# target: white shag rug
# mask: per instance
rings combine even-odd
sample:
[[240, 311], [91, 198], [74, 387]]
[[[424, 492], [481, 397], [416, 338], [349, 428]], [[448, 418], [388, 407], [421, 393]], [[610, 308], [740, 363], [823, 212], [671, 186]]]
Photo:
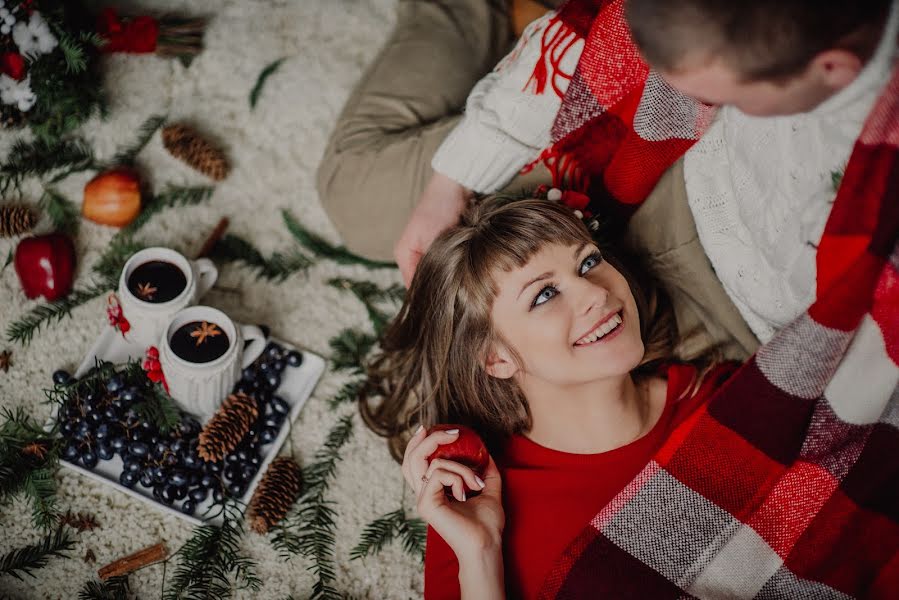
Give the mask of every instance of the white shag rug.
[[[119, 2], [125, 14], [170, 12], [210, 16], [204, 51], [187, 69], [178, 62], [150, 56], [116, 55], [103, 60], [111, 112], [106, 122], [94, 119], [82, 130], [101, 161], [133, 141], [138, 127], [153, 114], [166, 114], [170, 122], [184, 120], [209, 133], [226, 148], [234, 169], [205, 205], [162, 212], [140, 231], [137, 239], [193, 253], [222, 215], [231, 218], [230, 231], [255, 243], [266, 255], [294, 244], [281, 220], [280, 209], [289, 208], [307, 227], [336, 242], [337, 237], [319, 203], [313, 175], [347, 94], [393, 29], [395, 0], [199, 0], [189, 3], [172, 0]], [[327, 372], [293, 428], [293, 445], [301, 462], [308, 462], [333, 424], [344, 414], [354, 414], [355, 430], [328, 494], [337, 512], [336, 587], [346, 595], [362, 598], [420, 598], [423, 584], [421, 563], [393, 543], [373, 559], [350, 560], [350, 550], [357, 544], [362, 528], [376, 517], [413, 503], [386, 445], [363, 426], [353, 405], [331, 410], [326, 402], [346, 380], [344, 375]], [[103, 564], [162, 540], [173, 552], [191, 535], [191, 527], [180, 519], [66, 469], [59, 470], [60, 508], [95, 513], [102, 528], [78, 534], [72, 559], [56, 559], [21, 582], [9, 577], [0, 578], [0, 591], [14, 598], [73, 599]], [[282, 283], [259, 280], [245, 267], [234, 263], [221, 269], [219, 285], [242, 290], [239, 295], [213, 290], [204, 301], [228, 312], [235, 320], [268, 323], [276, 335], [327, 357], [329, 339], [346, 327], [371, 329], [363, 305], [327, 285], [328, 279], [338, 275], [374, 281], [384, 286], [400, 281], [396, 270], [371, 270], [321, 261], [305, 274], [296, 274]], [[0, 338], [0, 351], [12, 350], [12, 367], [0, 376], [0, 403], [8, 408], [23, 407], [42, 422], [50, 412], [41, 389], [49, 386], [54, 369], [74, 370], [105, 324], [105, 299], [98, 298], [74, 311], [72, 317], [41, 331], [27, 348]], [[249, 532], [243, 547], [257, 562], [264, 587], [258, 592], [238, 591], [236, 598], [308, 598], [314, 580], [304, 559], [281, 560], [268, 539]], [[166, 154], [158, 132], [137, 159], [155, 191], [167, 185], [208, 185], [208, 180]], [[0, 509], [0, 554], [39, 539], [22, 502]], [[79, 266], [76, 284], [86, 282], [92, 265], [116, 231], [84, 221], [76, 241]], [[12, 265], [0, 275], [0, 332], [34, 305], [22, 293]], [[156, 565], [131, 576], [133, 589], [142, 599], [161, 597], [162, 568]], [[267, 82], [254, 111], [247, 98], [262, 68], [281, 57], [288, 58]], [[58, 189], [80, 205], [84, 185], [92, 173], [71, 176]], [[0, 133], [0, 156], [5, 156], [14, 135]], [[37, 201], [39, 187], [25, 187], [26, 201]], [[13, 242], [0, 238], [0, 257], [5, 257]], [[93, 565], [82, 560], [89, 549], [97, 558]]]

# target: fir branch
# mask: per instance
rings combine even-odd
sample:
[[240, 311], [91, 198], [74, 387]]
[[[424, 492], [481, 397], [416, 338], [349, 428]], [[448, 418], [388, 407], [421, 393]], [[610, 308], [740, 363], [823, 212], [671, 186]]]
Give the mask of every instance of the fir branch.
[[261, 581], [256, 574], [256, 563], [240, 552], [240, 542], [243, 534], [242, 515], [239, 509], [229, 501], [224, 507], [224, 519], [221, 527], [205, 525], [196, 528], [191, 538], [178, 550], [179, 564], [164, 595], [165, 600], [195, 599], [208, 598], [225, 599], [230, 598], [233, 592], [231, 583], [232, 577], [241, 589], [259, 590]]
[[82, 31], [79, 36], [80, 41], [93, 46], [99, 49], [107, 44], [108, 40], [98, 33], [91, 31]]
[[76, 235], [80, 224], [80, 214], [78, 208], [68, 199], [61, 194], [57, 190], [47, 187], [44, 192], [40, 202], [42, 206], [47, 213], [56, 231], [64, 232], [72, 236]]
[[269, 77], [274, 74], [286, 59], [286, 57], [283, 57], [271, 63], [263, 69], [258, 77], [256, 82], [250, 93], [249, 100], [251, 109], [254, 109], [257, 103], [263, 87]]
[[377, 519], [366, 526], [357, 545], [351, 552], [351, 561], [379, 553], [385, 546], [398, 537], [402, 540], [404, 551], [417, 556], [423, 562], [426, 537], [426, 526], [421, 519], [408, 519], [404, 508], [400, 508]]
[[51, 22], [51, 25], [56, 33], [60, 49], [65, 60], [66, 68], [66, 73], [81, 73], [87, 69], [87, 56], [80, 42], [65, 29]]
[[119, 232], [116, 237], [124, 238], [132, 235], [144, 226], [154, 216], [163, 210], [176, 207], [198, 205], [208, 200], [212, 195], [214, 188], [209, 186], [187, 187], [179, 187], [169, 186], [161, 193], [149, 198], [145, 201], [141, 211], [137, 218]]
[[8, 252], [7, 257], [2, 267], [0, 267], [0, 274], [2, 274], [8, 266], [12, 263], [14, 256], [14, 250], [11, 248]]
[[127, 260], [135, 253], [146, 247], [120, 231], [111, 241], [106, 251], [93, 266], [92, 270], [101, 280], [105, 286], [104, 291], [116, 288], [120, 274]]
[[331, 409], [335, 409], [342, 404], [356, 401], [368, 382], [367, 378], [363, 377], [352, 380], [343, 385], [339, 391], [329, 401], [329, 405]]
[[832, 188], [835, 193], [839, 191], [845, 173], [845, 169], [841, 169], [837, 170], [834, 170], [830, 172]]
[[132, 408], [142, 420], [153, 423], [161, 432], [165, 433], [178, 426], [181, 421], [181, 412], [170, 395], [165, 390], [161, 383], [155, 383], [152, 388], [151, 395], [132, 405]]
[[275, 253], [268, 259], [249, 242], [233, 234], [227, 234], [215, 243], [210, 253], [210, 257], [226, 263], [233, 262], [241, 262], [257, 272], [257, 277], [279, 282], [282, 282], [294, 273], [308, 269], [312, 263], [309, 258], [295, 251], [289, 254]]
[[342, 597], [332, 585], [335, 579], [335, 572], [333, 548], [335, 544], [336, 512], [333, 507], [334, 503], [325, 499], [325, 495], [335, 474], [338, 463], [341, 459], [340, 450], [352, 437], [353, 427], [352, 414], [341, 418], [329, 433], [322, 448], [316, 452], [313, 463], [304, 468], [304, 479], [306, 490], [298, 502], [292, 514], [274, 529], [273, 545], [285, 559], [297, 553], [313, 561], [309, 569], [316, 577], [311, 597], [317, 599], [334, 599]]
[[396, 264], [391, 262], [377, 261], [371, 260], [351, 252], [344, 246], [336, 246], [328, 242], [323, 238], [307, 230], [285, 208], [282, 212], [283, 220], [288, 230], [295, 239], [303, 246], [319, 257], [335, 261], [339, 264], [355, 264], [364, 266], [371, 269], [378, 268], [395, 268]]
[[63, 527], [59, 527], [55, 532], [47, 535], [38, 543], [15, 549], [0, 557], [0, 576], [9, 575], [22, 581], [22, 574], [35, 577], [32, 571], [40, 569], [47, 565], [52, 557], [68, 558], [67, 552], [74, 548], [75, 542], [68, 535]]
[[37, 306], [9, 325], [6, 332], [9, 342], [18, 342], [24, 345], [28, 345], [39, 330], [50, 323], [59, 322], [64, 318], [71, 315], [71, 311], [85, 303], [103, 294], [109, 290], [111, 286], [100, 283], [86, 288], [76, 289], [65, 297], [55, 301]]
[[104, 581], [100, 581], [92, 580], [87, 582], [80, 591], [78, 597], [79, 600], [128, 600], [130, 592], [130, 583], [127, 575], [123, 575], [110, 578]]
[[365, 307], [376, 334], [380, 336], [391, 320], [392, 315], [379, 308], [378, 304], [387, 301], [394, 303], [401, 303], [405, 294], [404, 288], [396, 283], [387, 288], [381, 288], [369, 281], [360, 281], [343, 278], [335, 278], [328, 281], [333, 288], [351, 291], [362, 303]]
[[136, 142], [130, 146], [118, 152], [109, 162], [109, 166], [132, 166], [136, 160], [136, 156], [140, 153], [150, 140], [158, 129], [165, 123], [167, 117], [163, 115], [153, 115], [143, 122], [139, 130]]
[[23, 487], [23, 492], [32, 507], [32, 521], [35, 527], [45, 529], [57, 523], [59, 519], [59, 514], [57, 508], [56, 496], [57, 488], [54, 476], [56, 468], [40, 468], [32, 471], [27, 475]]
[[367, 333], [351, 329], [345, 329], [328, 342], [332, 350], [331, 362], [336, 370], [347, 370], [357, 373], [363, 372], [363, 367], [366, 357], [377, 342], [377, 338]]
[[59, 141], [52, 143], [40, 137], [31, 142], [20, 139], [13, 144], [7, 160], [0, 168], [0, 194], [6, 194], [13, 188], [18, 189], [25, 178], [32, 177], [42, 177], [63, 171], [68, 173], [89, 168], [94, 164], [93, 152], [84, 140], [79, 139]]

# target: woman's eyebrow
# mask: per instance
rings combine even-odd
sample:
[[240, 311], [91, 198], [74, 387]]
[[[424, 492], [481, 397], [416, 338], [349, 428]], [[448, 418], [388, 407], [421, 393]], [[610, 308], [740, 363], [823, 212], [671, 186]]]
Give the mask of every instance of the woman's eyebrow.
[[530, 286], [535, 283], [542, 280], [548, 279], [554, 276], [554, 272], [545, 272], [524, 284], [519, 293], [516, 299], [520, 298], [521, 294]]

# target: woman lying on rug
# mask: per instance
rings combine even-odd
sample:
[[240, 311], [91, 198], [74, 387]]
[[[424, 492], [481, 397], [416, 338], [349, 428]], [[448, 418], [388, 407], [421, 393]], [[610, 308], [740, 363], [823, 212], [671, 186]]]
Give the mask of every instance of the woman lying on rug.
[[[459, 225], [440, 236], [419, 265], [402, 310], [383, 340], [384, 353], [372, 366], [372, 382], [384, 393], [380, 404], [362, 403], [365, 420], [379, 433], [389, 437], [395, 455], [407, 441], [402, 471], [418, 498], [418, 512], [429, 524], [425, 569], [425, 598], [532, 598], [543, 597], [678, 598], [687, 592], [698, 597], [807, 597], [814, 594], [884, 596], [899, 579], [899, 533], [895, 487], [899, 442], [894, 422], [875, 445], [876, 455], [867, 455], [866, 442], [876, 438], [875, 426], [834, 428], [825, 403], [813, 403], [837, 369], [852, 335], [823, 339], [809, 322], [789, 327], [736, 375], [734, 364], [713, 364], [707, 356], [689, 364], [672, 362], [675, 332], [667, 298], [610, 246], [595, 243], [584, 224], [562, 205], [542, 200], [508, 201], [493, 197], [472, 210]], [[458, 435], [446, 430], [428, 435], [422, 427], [441, 423], [466, 424], [479, 431], [493, 455], [483, 480], [462, 464], [426, 458]], [[865, 471], [867, 489], [837, 490], [839, 480], [857, 468]], [[862, 298], [877, 271], [867, 268], [846, 282]], [[778, 367], [788, 366], [801, 385], [779, 390]], [[843, 300], [842, 325], [864, 313]], [[814, 437], [813, 458], [800, 455], [804, 435]], [[803, 365], [803, 351], [823, 361]], [[882, 405], [872, 421], [891, 412]]]

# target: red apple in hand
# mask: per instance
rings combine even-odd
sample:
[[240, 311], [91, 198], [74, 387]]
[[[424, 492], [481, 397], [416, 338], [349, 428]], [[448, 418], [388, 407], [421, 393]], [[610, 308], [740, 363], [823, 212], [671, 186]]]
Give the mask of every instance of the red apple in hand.
[[[455, 442], [439, 445], [437, 450], [427, 458], [428, 462], [436, 458], [444, 459], [456, 462], [468, 467], [479, 477], [483, 478], [489, 463], [489, 452], [477, 433], [470, 428], [462, 425], [443, 424], [434, 426], [427, 431], [428, 435], [438, 431], [458, 429], [459, 433]], [[465, 489], [466, 494], [471, 491], [466, 484]]]
[[20, 241], [17, 247], [14, 261], [16, 270], [24, 292], [29, 299], [44, 296], [49, 302], [59, 299], [71, 292], [75, 262], [75, 253], [73, 243], [69, 237], [61, 233], [52, 233], [44, 235], [29, 237]]

